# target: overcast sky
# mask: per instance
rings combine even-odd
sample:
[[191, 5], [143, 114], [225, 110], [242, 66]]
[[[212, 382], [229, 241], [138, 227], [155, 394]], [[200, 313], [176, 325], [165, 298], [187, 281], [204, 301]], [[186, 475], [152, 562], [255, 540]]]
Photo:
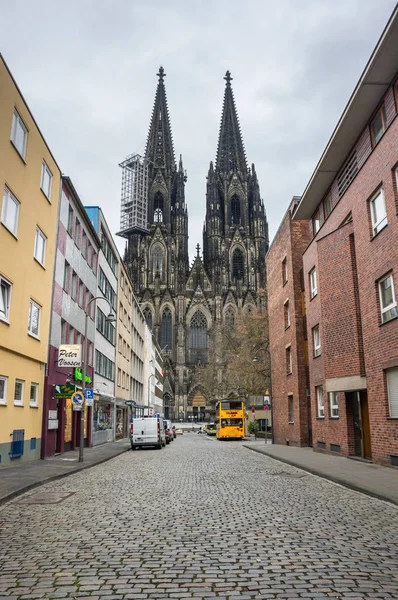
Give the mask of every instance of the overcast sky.
[[[71, 177], [84, 204], [102, 206], [112, 232], [119, 231], [121, 169], [117, 165], [128, 153], [144, 151], [154, 99], [159, 65], [163, 65], [176, 157], [181, 153], [188, 176], [186, 195], [189, 213], [190, 257], [192, 261], [197, 241], [202, 245], [202, 229], [205, 212], [206, 177], [210, 160], [215, 160], [224, 89], [224, 73], [229, 68], [233, 77], [232, 84], [248, 161], [255, 163], [272, 239], [292, 197], [302, 193], [381, 33], [395, 5], [394, 0], [68, 0], [0, 0], [1, 50], [63, 173]], [[118, 248], [123, 252], [124, 242], [119, 239]]]

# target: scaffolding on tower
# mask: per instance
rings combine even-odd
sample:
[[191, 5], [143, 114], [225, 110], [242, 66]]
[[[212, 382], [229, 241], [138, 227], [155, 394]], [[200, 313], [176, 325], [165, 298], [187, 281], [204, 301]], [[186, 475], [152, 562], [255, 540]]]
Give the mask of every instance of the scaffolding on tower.
[[148, 171], [149, 161], [144, 157], [138, 154], [131, 154], [119, 165], [122, 169], [121, 209], [120, 220], [120, 230], [117, 234], [123, 237], [128, 237], [131, 232], [138, 231], [146, 233], [149, 231], [148, 224]]

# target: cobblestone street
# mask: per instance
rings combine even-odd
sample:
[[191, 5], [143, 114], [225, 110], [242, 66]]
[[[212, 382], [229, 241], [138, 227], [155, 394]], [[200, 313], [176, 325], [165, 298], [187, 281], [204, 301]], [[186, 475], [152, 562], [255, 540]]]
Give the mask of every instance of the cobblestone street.
[[183, 598], [254, 599], [333, 598], [337, 599], [398, 598], [398, 510], [394, 506], [333, 484], [244, 448], [237, 442], [224, 442], [194, 434], [184, 434], [164, 449], [127, 452], [108, 462], [36, 489], [0, 508], [0, 599], [72, 598], [100, 600]]

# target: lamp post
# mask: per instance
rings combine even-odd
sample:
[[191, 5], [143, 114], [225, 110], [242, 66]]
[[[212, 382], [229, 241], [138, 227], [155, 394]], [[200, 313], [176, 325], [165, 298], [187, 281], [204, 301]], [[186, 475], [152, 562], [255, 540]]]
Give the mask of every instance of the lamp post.
[[88, 310], [92, 302], [99, 300], [104, 300], [108, 305], [110, 310], [109, 314], [106, 318], [106, 322], [114, 322], [116, 318], [113, 312], [113, 308], [108, 300], [104, 296], [94, 297], [87, 303], [85, 311], [85, 332], [82, 351], [82, 391], [83, 401], [81, 409], [80, 433], [79, 462], [83, 462], [84, 431], [84, 417], [86, 398], [85, 399], [86, 385], [86, 374], [87, 342], [88, 318], [89, 314]]

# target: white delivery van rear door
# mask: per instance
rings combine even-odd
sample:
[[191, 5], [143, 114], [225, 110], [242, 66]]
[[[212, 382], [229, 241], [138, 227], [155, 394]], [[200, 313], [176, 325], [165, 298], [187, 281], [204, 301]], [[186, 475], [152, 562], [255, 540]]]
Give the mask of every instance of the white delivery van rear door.
[[158, 424], [158, 420], [155, 418], [137, 418], [133, 420], [133, 444], [137, 446], [147, 446], [156, 445], [159, 443]]

